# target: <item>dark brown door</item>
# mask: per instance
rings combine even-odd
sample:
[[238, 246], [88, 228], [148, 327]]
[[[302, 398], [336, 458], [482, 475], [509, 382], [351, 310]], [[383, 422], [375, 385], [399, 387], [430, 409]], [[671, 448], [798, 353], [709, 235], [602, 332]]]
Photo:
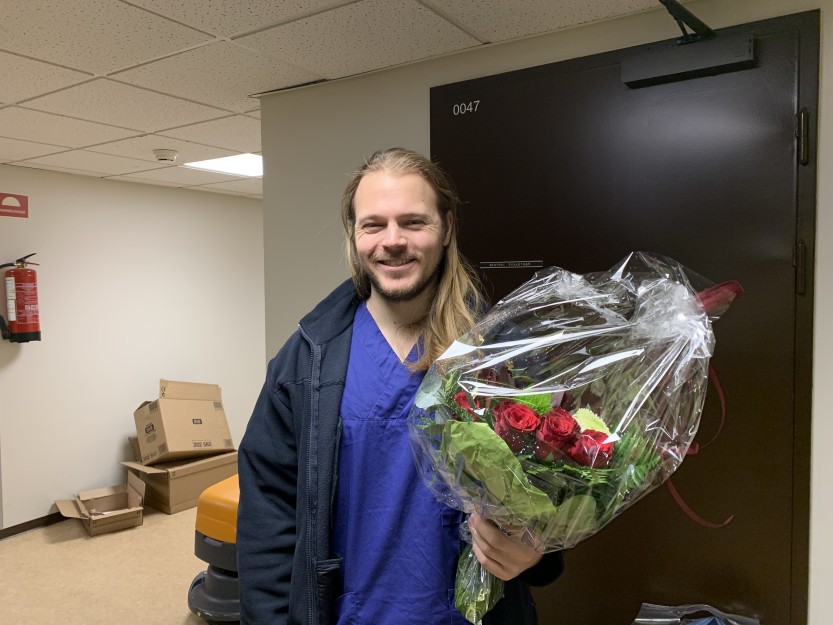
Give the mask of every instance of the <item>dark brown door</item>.
[[[630, 625], [642, 602], [665, 604], [707, 603], [728, 611], [759, 616], [764, 624], [805, 624], [808, 560], [810, 415], [815, 165], [813, 124], [816, 118], [819, 26], [818, 11], [721, 30], [718, 34], [752, 33], [755, 44], [754, 68], [634, 89], [620, 81], [620, 61], [641, 49], [630, 49], [438, 87], [431, 90], [431, 154], [453, 175], [465, 204], [461, 233], [463, 251], [480, 270], [495, 300], [533, 275], [535, 266], [560, 266], [579, 273], [607, 269], [632, 250], [668, 254], [713, 281], [739, 279], [747, 292], [715, 327], [717, 346], [713, 364], [727, 398], [727, 420], [719, 436], [696, 455], [689, 456], [672, 481], [691, 509], [710, 522], [733, 521], [717, 529], [698, 524], [677, 505], [664, 486], [654, 491], [599, 533], [566, 553], [567, 571], [555, 585], [535, 591], [542, 624]], [[715, 389], [710, 391], [697, 440], [705, 444], [717, 432], [721, 415]], [[798, 139], [796, 128], [810, 128]]]

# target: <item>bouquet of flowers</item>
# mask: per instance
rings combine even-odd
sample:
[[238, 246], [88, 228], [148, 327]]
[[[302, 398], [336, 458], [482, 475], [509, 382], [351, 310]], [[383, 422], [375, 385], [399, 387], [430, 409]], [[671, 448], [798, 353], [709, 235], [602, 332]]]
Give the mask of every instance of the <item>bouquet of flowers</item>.
[[[742, 291], [735, 281], [714, 286], [670, 258], [634, 252], [607, 272], [579, 275], [556, 267], [541, 271], [502, 300], [433, 364], [422, 383], [409, 416], [410, 441], [421, 478], [438, 500], [467, 513], [476, 512], [542, 553], [568, 548], [593, 535], [640, 498], [666, 480], [681, 463], [697, 431], [707, 386], [708, 364], [715, 344], [711, 324]], [[481, 568], [468, 545], [459, 560], [455, 589], [455, 605], [471, 623], [478, 623], [502, 595], [502, 582]]]

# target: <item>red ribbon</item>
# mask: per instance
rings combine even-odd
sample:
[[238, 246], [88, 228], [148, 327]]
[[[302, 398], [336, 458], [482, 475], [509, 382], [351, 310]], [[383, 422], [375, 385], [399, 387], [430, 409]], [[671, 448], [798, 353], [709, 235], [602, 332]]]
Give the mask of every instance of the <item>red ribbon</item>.
[[[714, 529], [723, 527], [732, 522], [734, 515], [728, 517], [721, 523], [716, 523], [705, 519], [699, 515], [686, 503], [673, 484], [670, 477], [665, 483], [667, 488], [677, 505], [684, 511], [687, 516], [698, 524], [704, 527]], [[721, 433], [725, 423], [726, 413], [726, 406], [725, 397], [717, 375], [713, 368], [709, 365], [708, 374], [709, 379], [715, 387], [719, 401], [721, 410], [719, 426], [716, 432], [709, 441], [701, 445], [696, 443], [692, 444], [685, 455], [695, 455], [702, 449], [711, 444]]]

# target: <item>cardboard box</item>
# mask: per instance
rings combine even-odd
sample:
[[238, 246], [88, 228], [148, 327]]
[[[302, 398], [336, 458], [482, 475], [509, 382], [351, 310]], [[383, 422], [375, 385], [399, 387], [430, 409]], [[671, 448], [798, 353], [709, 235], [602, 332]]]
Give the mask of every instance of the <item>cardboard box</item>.
[[[237, 451], [195, 460], [188, 460], [149, 466], [144, 465], [139, 462], [121, 462], [129, 471], [139, 477], [146, 484], [145, 504], [168, 514], [173, 514], [196, 506], [200, 495], [205, 489], [237, 473]], [[135, 437], [130, 437], [131, 445], [138, 454], [138, 445]]]
[[159, 399], [143, 402], [134, 413], [134, 417], [141, 456], [139, 461], [145, 465], [202, 457], [235, 450], [222, 404], [220, 387], [216, 385], [160, 380]]
[[127, 484], [119, 485], [80, 492], [74, 500], [60, 500], [55, 502], [61, 514], [66, 517], [81, 519], [91, 537], [119, 530], [143, 525], [143, 512], [142, 503], [146, 485], [135, 475], [128, 471]]

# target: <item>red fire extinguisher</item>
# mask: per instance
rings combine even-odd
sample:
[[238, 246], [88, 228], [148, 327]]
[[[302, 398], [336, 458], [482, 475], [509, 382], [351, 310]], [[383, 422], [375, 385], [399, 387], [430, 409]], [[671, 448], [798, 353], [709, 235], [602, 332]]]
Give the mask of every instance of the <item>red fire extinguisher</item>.
[[5, 288], [8, 323], [0, 315], [0, 330], [2, 330], [2, 338], [19, 343], [41, 340], [36, 272], [27, 265], [38, 265], [27, 260], [36, 253], [31, 253], [11, 263], [0, 264], [0, 268], [13, 267], [5, 272]]

